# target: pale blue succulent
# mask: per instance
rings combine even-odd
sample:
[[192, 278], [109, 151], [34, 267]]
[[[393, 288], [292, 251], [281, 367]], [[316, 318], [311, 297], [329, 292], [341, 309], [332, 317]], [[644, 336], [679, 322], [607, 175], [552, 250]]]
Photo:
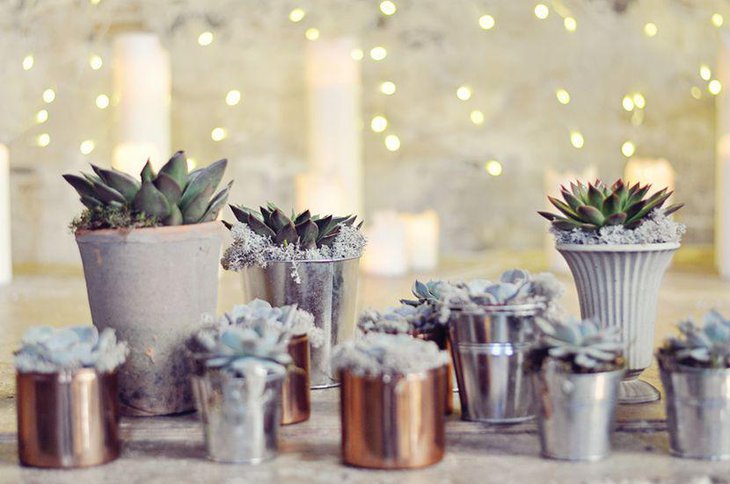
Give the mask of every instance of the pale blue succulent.
[[499, 282], [495, 283], [487, 280], [479, 279], [473, 280], [465, 283], [466, 288], [471, 299], [479, 303], [490, 305], [504, 305], [516, 302], [529, 296], [533, 290], [530, 274], [526, 271], [519, 269], [512, 269], [503, 273]]
[[672, 337], [666, 339], [664, 345], [660, 351], [661, 356], [672, 359], [676, 363], [687, 363], [691, 365], [713, 368], [730, 368], [730, 320], [725, 319], [717, 310], [712, 310], [704, 315], [702, 325], [698, 326], [691, 318], [681, 322], [678, 326], [681, 336], [677, 338]]
[[439, 326], [438, 315], [435, 309], [432, 305], [425, 303], [417, 306], [407, 304], [403, 304], [380, 311], [369, 309], [362, 312], [358, 321], [358, 328], [365, 333], [373, 332], [392, 333], [426, 332], [434, 329]]
[[440, 280], [431, 280], [427, 282], [424, 282], [416, 280], [412, 288], [412, 293], [416, 298], [416, 300], [402, 299], [401, 303], [413, 306], [417, 306], [426, 303], [436, 304], [442, 301], [443, 293], [443, 289], [450, 283]]
[[570, 363], [576, 367], [585, 371], [593, 371], [606, 369], [617, 365], [623, 351], [624, 346], [620, 336], [620, 328], [616, 327], [600, 328], [596, 321], [590, 319], [582, 321], [576, 318], [568, 317], [561, 321], [548, 321], [542, 318], [537, 318], [536, 322], [542, 334], [540, 349], [547, 352], [547, 356]]

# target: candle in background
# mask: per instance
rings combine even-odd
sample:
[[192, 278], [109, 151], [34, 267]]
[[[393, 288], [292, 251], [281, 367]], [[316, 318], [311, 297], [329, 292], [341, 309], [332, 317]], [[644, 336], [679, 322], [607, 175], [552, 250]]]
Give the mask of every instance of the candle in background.
[[439, 244], [439, 218], [437, 213], [433, 210], [428, 210], [421, 213], [411, 214], [402, 214], [401, 216], [405, 223], [406, 233], [406, 241], [408, 257], [408, 263], [411, 270], [418, 271], [429, 271], [434, 269], [438, 266]]
[[171, 88], [169, 55], [155, 34], [143, 32], [130, 32], [118, 35], [114, 40], [113, 51], [113, 77], [115, 109], [115, 146], [113, 154], [113, 166], [120, 170], [136, 175], [140, 172], [146, 160], [150, 158], [155, 168], [159, 168], [170, 153], [170, 104]]
[[671, 192], [675, 189], [675, 172], [671, 165], [667, 160], [662, 158], [658, 159], [631, 158], [626, 164], [624, 172], [624, 180], [632, 184], [639, 183], [652, 185], [648, 193], [651, 194], [667, 186]]
[[7, 148], [4, 144], [0, 144], [0, 285], [11, 283], [12, 277], [11, 227], [10, 198], [10, 186], [9, 153]]
[[364, 233], [367, 238], [368, 244], [362, 259], [362, 270], [368, 274], [382, 276], [396, 276], [406, 274], [408, 270], [408, 258], [406, 225], [401, 215], [392, 211], [376, 212], [372, 219], [372, 223], [365, 229]]

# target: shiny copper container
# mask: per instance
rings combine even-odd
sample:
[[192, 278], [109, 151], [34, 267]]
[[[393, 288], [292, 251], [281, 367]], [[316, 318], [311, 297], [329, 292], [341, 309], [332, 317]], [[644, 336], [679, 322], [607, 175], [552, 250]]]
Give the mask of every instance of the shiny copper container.
[[365, 468], [392, 469], [416, 468], [435, 464], [443, 458], [445, 444], [445, 415], [443, 394], [446, 382], [446, 366], [425, 372], [405, 375], [357, 376], [346, 370], [341, 372], [341, 397], [342, 449], [343, 459], [346, 464]]
[[448, 416], [453, 412], [453, 396], [454, 392], [453, 383], [453, 376], [454, 372], [451, 357], [451, 346], [447, 331], [445, 326], [441, 326], [431, 331], [414, 331], [410, 333], [413, 337], [424, 340], [435, 342], [441, 350], [448, 351], [449, 359], [446, 375], [445, 406], [445, 411]]
[[48, 374], [34, 373], [16, 373], [17, 404], [18, 450], [20, 462], [24, 465], [37, 467], [58, 468], [86, 467], [102, 464], [116, 459], [120, 453], [117, 372], [101, 374], [91, 367], [72, 371]]
[[309, 341], [307, 335], [299, 335], [291, 339], [288, 349], [293, 361], [293, 365], [288, 371], [282, 386], [282, 401], [281, 424], [285, 425], [297, 423], [308, 420], [310, 416], [310, 364]]

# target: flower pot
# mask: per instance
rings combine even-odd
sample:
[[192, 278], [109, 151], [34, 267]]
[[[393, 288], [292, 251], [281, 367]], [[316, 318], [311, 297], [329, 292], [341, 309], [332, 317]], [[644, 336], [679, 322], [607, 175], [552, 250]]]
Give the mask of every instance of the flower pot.
[[[451, 347], [448, 335], [448, 331], [442, 326], [430, 331], [415, 331], [411, 333], [413, 337], [427, 341], [431, 341], [437, 344], [441, 350], [444, 350], [451, 354]], [[446, 384], [444, 396], [445, 404], [445, 411], [448, 416], [453, 412], [453, 395], [454, 391], [453, 384], [453, 364], [450, 358], [446, 371]]]
[[261, 374], [253, 374], [249, 377], [235, 376], [225, 370], [209, 369], [199, 360], [198, 368], [193, 371], [192, 379], [196, 403], [202, 422], [208, 457], [214, 461], [228, 463], [245, 463], [256, 464], [272, 459], [277, 453], [278, 430], [281, 422], [281, 402], [282, 384], [286, 373], [277, 374], [267, 373], [263, 369]]
[[346, 369], [341, 372], [341, 395], [340, 399], [342, 432], [342, 453], [344, 462], [352, 466], [381, 469], [400, 469], [424, 467], [438, 462], [443, 458], [445, 443], [445, 414], [443, 393], [445, 388], [446, 370], [444, 366], [426, 372], [403, 375], [359, 376]]
[[251, 267], [242, 270], [245, 303], [257, 298], [267, 301], [274, 307], [295, 304], [315, 317], [315, 325], [324, 331], [324, 343], [319, 347], [310, 349], [310, 379], [312, 388], [325, 388], [337, 386], [336, 377], [330, 366], [330, 357], [332, 348], [341, 342], [351, 338], [355, 329], [359, 257], [350, 259], [313, 261], [285, 262], [269, 262], [265, 268]]
[[609, 454], [611, 446], [611, 436], [613, 432], [619, 387], [624, 370], [579, 374], [561, 371], [548, 365], [532, 374], [535, 390], [535, 402], [542, 455], [549, 458], [576, 461], [583, 460], [592, 461], [602, 459]]
[[217, 302], [218, 262], [221, 243], [221, 225], [217, 222], [201, 224], [128, 230], [77, 231], [76, 236], [83, 264], [93, 324], [100, 330], [109, 327], [115, 329], [119, 338], [128, 342], [130, 351], [126, 364], [119, 370], [121, 411], [125, 415], [159, 415], [180, 413], [193, 410], [192, 394], [187, 373], [186, 358], [183, 349], [185, 340], [202, 325], [201, 314], [215, 312]]
[[527, 356], [534, 343], [534, 317], [542, 312], [544, 305], [537, 303], [509, 306], [485, 306], [477, 310], [452, 310], [449, 326], [453, 362], [455, 367], [461, 405], [462, 419], [492, 423], [515, 423], [533, 418], [532, 383], [527, 372]]
[[289, 344], [289, 353], [292, 358], [292, 365], [288, 370], [282, 386], [282, 401], [281, 424], [285, 425], [297, 423], [308, 420], [310, 416], [309, 350], [308, 335], [300, 335], [292, 338]]
[[676, 456], [699, 459], [722, 460], [730, 458], [730, 369], [705, 369], [680, 366], [671, 370], [664, 367], [660, 362], [661, 379], [666, 393], [666, 411], [671, 453]]
[[619, 326], [627, 346], [624, 355], [627, 361], [627, 372], [619, 392], [619, 403], [643, 403], [659, 400], [660, 392], [648, 383], [637, 379], [642, 371], [651, 365], [652, 360], [657, 301], [661, 281], [674, 253], [679, 247], [680, 243], [665, 243], [661, 244], [631, 245], [556, 245], [557, 249], [567, 261], [576, 283], [582, 318], [594, 318], [603, 326]]
[[84, 368], [73, 371], [52, 373], [16, 373], [18, 444], [18, 452], [21, 465], [50, 468], [69, 468], [99, 465], [115, 460], [120, 455], [119, 420], [117, 393], [117, 372], [101, 373], [92, 368]]

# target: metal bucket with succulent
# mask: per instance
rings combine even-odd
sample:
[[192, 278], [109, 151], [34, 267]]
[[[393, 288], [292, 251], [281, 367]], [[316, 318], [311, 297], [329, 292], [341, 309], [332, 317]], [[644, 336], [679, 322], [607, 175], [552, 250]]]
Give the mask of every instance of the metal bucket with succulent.
[[449, 290], [444, 303], [450, 307], [448, 326], [461, 403], [462, 419], [494, 423], [512, 423], [531, 419], [534, 415], [533, 407], [532, 384], [527, 371], [527, 357], [535, 342], [535, 330], [534, 321], [537, 316], [557, 311], [557, 301], [564, 291], [563, 286], [549, 273], [532, 275], [523, 270], [513, 269], [502, 274], [499, 282], [476, 280], [458, 284]]
[[275, 457], [278, 447], [278, 431], [281, 421], [282, 386], [287, 374], [287, 367], [293, 362], [289, 352], [290, 334], [279, 325], [270, 325], [263, 319], [246, 326], [232, 326], [225, 328], [212, 328], [199, 331], [188, 344], [193, 353], [194, 366], [191, 377], [198, 411], [202, 422], [208, 455], [211, 460], [229, 463], [260, 463]]
[[650, 195], [650, 185], [630, 184], [619, 179], [609, 187], [599, 180], [592, 184], [572, 183], [569, 190], [561, 186], [563, 201], [549, 196], [550, 201], [560, 213], [538, 212], [552, 223], [551, 231], [555, 236], [557, 249], [567, 261], [576, 283], [583, 318], [595, 317], [602, 325], [619, 327], [625, 337], [627, 366], [626, 380], [621, 384], [620, 403], [641, 403], [659, 400], [659, 391], [638, 377], [652, 362], [656, 308], [661, 280], [679, 246], [685, 227], [668, 217], [684, 204], [664, 205], [672, 193], [665, 188]]
[[566, 460], [600, 460], [609, 454], [614, 426], [619, 385], [624, 372], [623, 346], [618, 327], [601, 328], [592, 320], [580, 321], [568, 318], [561, 321], [551, 322], [541, 319], [536, 320], [542, 332], [540, 345], [530, 353], [530, 366], [535, 389], [535, 403], [542, 454], [544, 457]]
[[443, 457], [445, 445], [445, 405], [443, 396], [448, 355], [432, 342], [420, 340], [404, 334], [370, 333], [357, 340], [343, 343], [336, 348], [332, 357], [333, 368], [339, 372], [341, 383], [340, 401], [342, 438], [341, 445], [344, 463], [354, 466], [381, 469], [401, 469], [422, 467], [438, 463]]
[[22, 465], [50, 468], [69, 468], [99, 465], [116, 459], [120, 455], [119, 422], [117, 391], [117, 370], [125, 360], [128, 350], [126, 344], [118, 341], [113, 329], [106, 329], [99, 333], [92, 325], [59, 329], [37, 327], [29, 329], [22, 338], [21, 348], [15, 352], [18, 455]]
[[180, 351], [186, 338], [199, 326], [202, 314], [214, 312], [217, 304], [218, 266], [223, 227], [215, 221], [219, 211], [226, 202], [231, 184], [213, 195], [222, 178], [227, 162], [223, 160], [189, 173], [184, 152], [178, 152], [155, 174], [149, 161], [141, 172], [141, 181], [119, 171], [92, 166], [94, 173], [81, 176], [67, 174], [63, 177], [75, 188], [86, 208], [72, 224], [82, 259], [92, 319], [97, 329], [112, 328], [130, 345], [129, 361], [120, 372], [120, 397], [122, 413], [128, 415], [158, 415], [184, 412], [193, 410], [192, 394], [186, 374], [185, 355]]
[[714, 310], [706, 314], [702, 325], [698, 326], [691, 319], [678, 324], [681, 337], [667, 339], [657, 353], [661, 377], [666, 394], [667, 426], [672, 454], [682, 457], [712, 460], [730, 459], [730, 321]]
[[313, 388], [325, 388], [337, 385], [329, 363], [332, 347], [352, 337], [355, 325], [359, 259], [364, 249], [365, 240], [359, 229], [361, 224], [355, 225], [356, 216], [341, 217], [312, 215], [308, 210], [288, 217], [272, 203], [257, 210], [231, 205], [231, 209], [239, 223], [227, 224], [234, 240], [222, 259], [224, 269], [242, 272], [244, 299], [248, 301], [258, 298], [270, 302], [273, 306], [296, 305], [314, 316], [316, 326], [324, 331], [324, 339], [321, 347], [311, 349], [311, 382]]

